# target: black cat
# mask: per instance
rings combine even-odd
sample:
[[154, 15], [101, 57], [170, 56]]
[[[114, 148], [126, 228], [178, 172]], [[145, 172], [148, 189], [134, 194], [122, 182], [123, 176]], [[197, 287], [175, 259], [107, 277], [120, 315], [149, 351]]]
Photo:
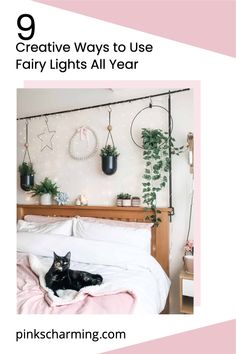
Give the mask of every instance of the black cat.
[[58, 256], [54, 251], [54, 259], [53, 263], [51, 267], [45, 276], [46, 286], [54, 291], [54, 295], [58, 296], [56, 291], [60, 289], [70, 289], [78, 291], [82, 288], [86, 286], [95, 285], [100, 285], [103, 280], [102, 276], [98, 274], [92, 274], [88, 272], [82, 271], [73, 270], [69, 269], [70, 263], [71, 252], [69, 252], [63, 257]]

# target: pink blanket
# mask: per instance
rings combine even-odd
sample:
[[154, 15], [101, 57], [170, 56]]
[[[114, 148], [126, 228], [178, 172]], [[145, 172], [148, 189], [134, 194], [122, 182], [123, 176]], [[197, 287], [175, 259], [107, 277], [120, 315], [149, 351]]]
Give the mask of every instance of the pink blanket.
[[40, 287], [38, 277], [34, 274], [30, 268], [27, 255], [19, 258], [17, 264], [17, 313], [22, 314], [127, 314], [132, 313], [134, 302], [133, 296], [126, 292], [123, 292], [118, 294], [98, 296], [94, 297], [88, 294], [83, 300], [72, 304], [53, 307], [51, 306], [45, 301], [46, 291]]

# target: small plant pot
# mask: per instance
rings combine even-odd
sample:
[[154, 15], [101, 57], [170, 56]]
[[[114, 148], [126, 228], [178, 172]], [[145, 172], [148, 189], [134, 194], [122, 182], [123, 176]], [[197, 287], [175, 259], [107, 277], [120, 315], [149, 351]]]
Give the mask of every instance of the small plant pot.
[[122, 204], [123, 207], [127, 207], [131, 206], [131, 199], [123, 199]]
[[30, 191], [34, 185], [34, 175], [21, 175], [20, 178], [20, 185], [22, 190], [26, 191]]
[[116, 172], [117, 168], [117, 156], [102, 156], [102, 171], [107, 175], [112, 175]]
[[116, 205], [119, 207], [123, 206], [122, 205], [123, 200], [118, 198], [116, 202]]
[[184, 268], [187, 273], [193, 274], [194, 272], [194, 256], [192, 255], [186, 255], [183, 257], [184, 263]]
[[40, 196], [40, 204], [43, 205], [51, 205], [52, 203], [52, 195], [48, 193], [46, 194], [44, 194]]
[[133, 197], [131, 201], [131, 205], [135, 207], [136, 207], [140, 206], [141, 202], [140, 198], [136, 197]]

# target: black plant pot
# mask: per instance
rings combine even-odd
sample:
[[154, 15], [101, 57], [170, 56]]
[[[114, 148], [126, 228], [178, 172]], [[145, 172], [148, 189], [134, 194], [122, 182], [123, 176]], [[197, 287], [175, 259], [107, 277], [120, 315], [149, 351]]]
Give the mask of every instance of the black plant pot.
[[117, 169], [117, 156], [102, 156], [102, 168], [103, 172], [107, 175], [111, 175], [115, 173]]
[[21, 188], [25, 191], [30, 191], [34, 185], [34, 175], [21, 175], [20, 178], [20, 184]]

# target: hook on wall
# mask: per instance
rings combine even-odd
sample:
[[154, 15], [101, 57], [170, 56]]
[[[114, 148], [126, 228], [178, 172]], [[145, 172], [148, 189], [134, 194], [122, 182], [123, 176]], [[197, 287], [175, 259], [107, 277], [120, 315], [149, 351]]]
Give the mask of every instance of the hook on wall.
[[150, 96], [149, 108], [152, 108], [153, 106], [152, 98]]

